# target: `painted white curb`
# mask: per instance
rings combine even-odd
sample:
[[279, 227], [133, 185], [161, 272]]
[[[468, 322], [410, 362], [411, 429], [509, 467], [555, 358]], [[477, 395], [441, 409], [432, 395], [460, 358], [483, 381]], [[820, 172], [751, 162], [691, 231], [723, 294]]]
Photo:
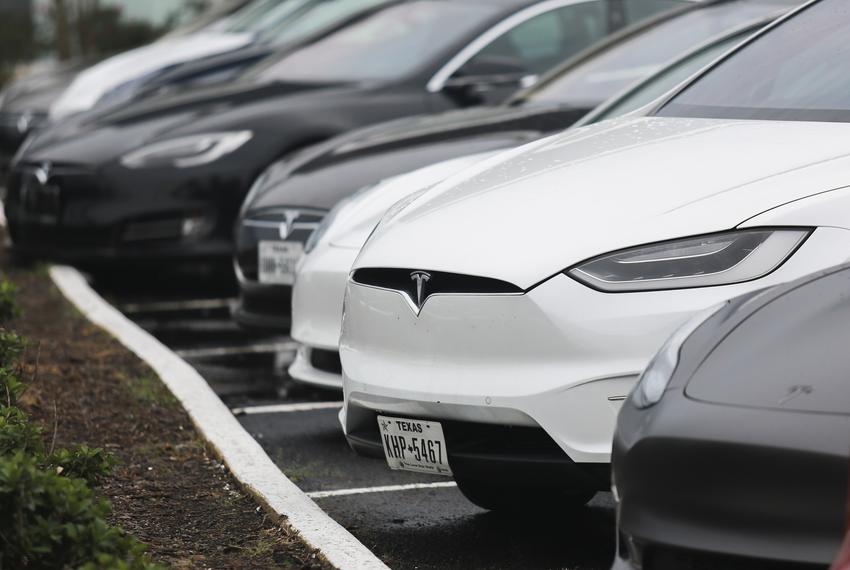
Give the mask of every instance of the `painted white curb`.
[[160, 342], [127, 318], [97, 294], [77, 270], [65, 266], [52, 266], [49, 275], [60, 290], [90, 321], [106, 330], [153, 368], [183, 406], [204, 438], [212, 445], [240, 483], [270, 510], [287, 518], [288, 522], [311, 547], [319, 549], [329, 562], [341, 570], [388, 569], [386, 565], [345, 529], [330, 517], [311, 499], [286, 477], [231, 413], [196, 370]]

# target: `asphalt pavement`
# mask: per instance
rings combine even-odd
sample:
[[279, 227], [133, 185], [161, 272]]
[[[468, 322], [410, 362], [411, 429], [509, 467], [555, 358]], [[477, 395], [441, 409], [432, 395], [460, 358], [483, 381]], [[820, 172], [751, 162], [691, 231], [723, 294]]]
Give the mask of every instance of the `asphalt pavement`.
[[231, 283], [210, 284], [179, 280], [180, 288], [165, 278], [152, 288], [137, 282], [95, 278], [93, 286], [116, 307], [194, 366], [284, 473], [335, 519], [392, 568], [489, 569], [499, 568], [600, 570], [610, 568], [615, 546], [614, 506], [609, 493], [599, 493], [588, 506], [574, 513], [490, 513], [469, 503], [448, 478], [389, 470], [383, 461], [358, 457], [348, 447], [337, 420], [342, 398], [339, 392], [309, 387], [291, 380], [285, 372], [295, 353], [295, 344], [286, 337], [242, 331], [228, 317], [236, 293]]

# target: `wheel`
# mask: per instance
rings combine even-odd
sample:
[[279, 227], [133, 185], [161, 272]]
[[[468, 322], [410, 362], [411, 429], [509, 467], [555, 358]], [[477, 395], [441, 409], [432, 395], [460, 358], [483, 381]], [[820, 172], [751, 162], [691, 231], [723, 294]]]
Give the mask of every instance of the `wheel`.
[[562, 489], [548, 488], [522, 489], [516, 482], [490, 481], [456, 476], [456, 482], [460, 491], [471, 502], [484, 509], [497, 511], [560, 510], [568, 510], [581, 508], [589, 502], [596, 494], [595, 490], [584, 489], [576, 491], [566, 491]]

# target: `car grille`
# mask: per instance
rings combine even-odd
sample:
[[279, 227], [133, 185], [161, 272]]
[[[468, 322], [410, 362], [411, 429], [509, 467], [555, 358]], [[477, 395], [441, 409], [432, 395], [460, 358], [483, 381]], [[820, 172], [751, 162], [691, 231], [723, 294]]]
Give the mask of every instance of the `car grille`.
[[48, 176], [46, 172], [37, 168], [27, 168], [20, 171], [16, 194], [22, 215], [30, 220], [49, 224], [58, 222], [61, 211], [61, 192], [59, 184]]
[[321, 222], [327, 212], [323, 210], [300, 208], [276, 208], [249, 214], [242, 219], [237, 229], [236, 244], [236, 260], [240, 270], [245, 279], [255, 282], [258, 278], [258, 245], [260, 241], [297, 241], [305, 243]]
[[650, 547], [645, 551], [643, 570], [826, 570], [827, 566], [814, 564], [775, 561], [697, 551], [668, 547]]
[[476, 294], [483, 295], [506, 294], [519, 294], [524, 291], [515, 285], [498, 279], [437, 271], [422, 271], [411, 269], [381, 268], [363, 268], [355, 271], [353, 275], [353, 281], [360, 284], [396, 291], [405, 295], [413, 302], [419, 304], [420, 289], [420, 283], [416, 278], [424, 274], [425, 278], [422, 301], [435, 294]]

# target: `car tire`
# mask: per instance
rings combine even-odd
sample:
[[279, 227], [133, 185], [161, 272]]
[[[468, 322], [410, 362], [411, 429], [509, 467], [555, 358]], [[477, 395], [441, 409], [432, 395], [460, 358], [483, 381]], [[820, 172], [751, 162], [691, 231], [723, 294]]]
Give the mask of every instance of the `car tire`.
[[566, 491], [552, 488], [522, 489], [516, 482], [490, 481], [474, 478], [456, 477], [456, 482], [461, 493], [471, 502], [483, 509], [497, 511], [560, 510], [558, 511], [577, 509], [586, 505], [596, 494], [595, 490]]

